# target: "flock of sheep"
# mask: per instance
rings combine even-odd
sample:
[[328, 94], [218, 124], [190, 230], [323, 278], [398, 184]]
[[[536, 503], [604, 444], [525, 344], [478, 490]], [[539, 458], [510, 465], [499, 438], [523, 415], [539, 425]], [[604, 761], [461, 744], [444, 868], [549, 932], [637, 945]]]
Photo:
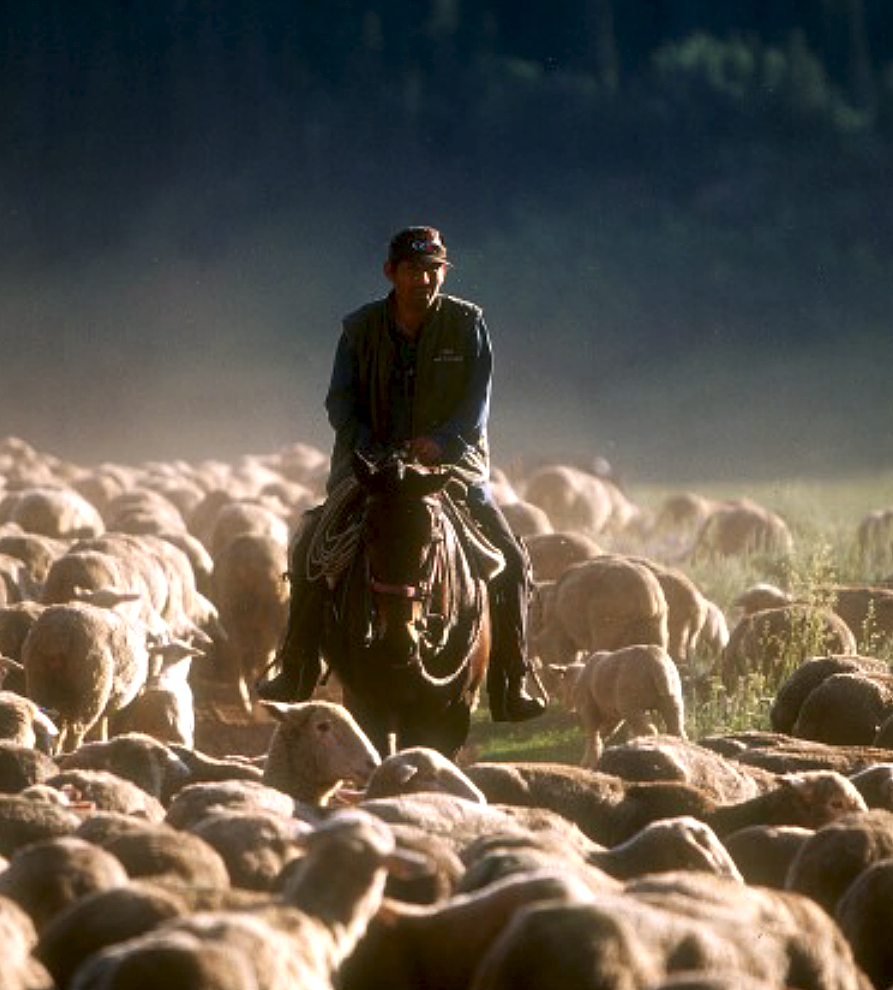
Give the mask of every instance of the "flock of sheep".
[[[885, 658], [893, 632], [893, 591], [883, 583], [833, 587], [822, 605], [769, 584], [742, 588], [733, 614], [705, 597], [685, 568], [700, 556], [790, 552], [793, 537], [782, 519], [750, 501], [717, 502], [692, 494], [668, 497], [654, 513], [639, 508], [608, 478], [567, 466], [544, 466], [516, 481], [494, 471], [494, 493], [528, 548], [535, 582], [529, 641], [554, 702], [576, 712], [582, 731], [583, 764], [451, 761], [426, 747], [379, 754], [338, 699], [336, 684], [303, 705], [257, 704], [251, 685], [271, 660], [286, 617], [288, 538], [304, 511], [320, 499], [327, 466], [325, 455], [306, 444], [234, 461], [74, 465], [9, 437], [0, 441], [0, 980], [7, 990], [315, 990], [575, 988], [582, 990], [885, 990], [893, 985], [893, 759], [893, 681]], [[778, 678], [769, 731], [750, 730], [689, 740], [684, 705], [703, 659], [731, 693], [755, 671]], [[222, 689], [264, 735], [260, 753], [204, 747], [200, 724]], [[859, 528], [864, 553], [890, 553], [893, 510], [878, 510]]]

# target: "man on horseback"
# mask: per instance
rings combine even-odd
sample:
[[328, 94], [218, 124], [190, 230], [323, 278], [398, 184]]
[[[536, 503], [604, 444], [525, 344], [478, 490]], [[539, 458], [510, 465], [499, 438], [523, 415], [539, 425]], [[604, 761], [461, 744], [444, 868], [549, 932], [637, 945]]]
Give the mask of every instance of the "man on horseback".
[[[327, 490], [330, 494], [351, 472], [354, 450], [374, 459], [396, 448], [406, 449], [422, 466], [448, 465], [467, 487], [467, 506], [480, 531], [504, 555], [504, 568], [490, 582], [491, 618], [493, 641], [487, 684], [491, 713], [495, 721], [521, 721], [543, 714], [545, 703], [525, 692], [526, 656], [526, 620], [529, 580], [526, 556], [490, 493], [487, 432], [493, 355], [481, 308], [440, 292], [450, 262], [438, 231], [430, 227], [411, 227], [397, 233], [390, 242], [384, 273], [394, 288], [386, 298], [367, 305], [345, 318], [325, 406], [336, 435]], [[292, 701], [309, 699], [321, 674], [319, 647], [326, 590], [325, 581], [308, 577], [306, 560], [320, 512], [311, 509], [293, 543], [290, 570], [292, 588], [289, 621], [277, 654], [281, 673], [257, 687], [264, 700]]]

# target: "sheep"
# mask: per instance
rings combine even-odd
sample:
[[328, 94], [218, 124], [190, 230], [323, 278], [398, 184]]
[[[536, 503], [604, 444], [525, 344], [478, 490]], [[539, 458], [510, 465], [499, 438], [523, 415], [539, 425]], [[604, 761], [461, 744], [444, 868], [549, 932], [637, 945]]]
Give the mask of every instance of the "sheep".
[[389, 797], [404, 793], [416, 793], [424, 791], [435, 791], [447, 793], [483, 804], [487, 802], [480, 790], [462, 771], [458, 766], [438, 751], [425, 747], [413, 747], [398, 752], [387, 757], [374, 769], [366, 787], [364, 795], [365, 799]]
[[5, 740], [0, 740], [0, 793], [15, 794], [31, 785], [45, 782], [59, 771], [58, 765], [51, 757], [28, 745], [23, 745]]
[[128, 881], [128, 875], [124, 867], [115, 856], [88, 842], [73, 836], [64, 836], [35, 842], [19, 849], [14, 853], [7, 869], [0, 874], [0, 894], [17, 902], [30, 915], [37, 931], [41, 932], [50, 920], [65, 908], [90, 892], [122, 885]]
[[489, 946], [518, 910], [528, 905], [545, 901], [575, 901], [588, 899], [592, 891], [583, 879], [560, 869], [539, 868], [520, 875], [513, 875], [496, 880], [483, 888], [455, 895], [440, 904], [419, 907], [396, 903], [387, 903], [370, 925], [367, 934], [347, 961], [340, 975], [339, 986], [344, 990], [379, 990], [382, 986], [394, 990], [412, 990], [419, 987], [436, 987], [440, 990], [466, 990]]
[[38, 704], [55, 712], [60, 731], [56, 744], [57, 751], [68, 752], [78, 747], [87, 732], [95, 726], [101, 738], [106, 737], [108, 716], [131, 702], [146, 679], [149, 661], [144, 630], [112, 611], [84, 604], [73, 603], [46, 607], [32, 627], [23, 646], [22, 655], [28, 696]]
[[811, 829], [795, 826], [751, 825], [735, 831], [724, 837], [723, 844], [746, 882], [751, 885], [763, 886], [781, 890], [785, 889], [786, 879], [792, 862], [802, 845], [815, 832]]
[[54, 983], [46, 968], [30, 953], [37, 941], [37, 935], [32, 921], [23, 909], [13, 901], [5, 897], [0, 897], [0, 957], [2, 961], [3, 983], [4, 990], [56, 990]]
[[645, 536], [648, 545], [653, 552], [663, 557], [678, 555], [683, 548], [690, 546], [693, 540], [717, 505], [715, 501], [693, 492], [681, 492], [665, 496], [655, 510], [650, 525], [646, 527]]
[[119, 860], [130, 878], [168, 878], [188, 887], [225, 888], [230, 887], [230, 877], [224, 859], [212, 845], [194, 832], [178, 830], [165, 823], [155, 823], [149, 827], [121, 832], [103, 844], [104, 849]]
[[554, 531], [526, 535], [524, 542], [530, 558], [534, 581], [557, 581], [569, 566], [602, 555], [602, 550], [592, 538], [581, 532], [567, 531]]
[[658, 735], [634, 740], [611, 747], [604, 752], [599, 762], [598, 770], [632, 781], [676, 780], [696, 786], [718, 802], [725, 803], [746, 800], [774, 786], [776, 775], [760, 768], [743, 765], [722, 756], [714, 750], [689, 740], [667, 735]]
[[110, 945], [146, 933], [165, 921], [186, 913], [188, 905], [173, 891], [148, 882], [134, 881], [120, 886], [85, 895], [53, 918], [41, 931], [34, 952], [35, 957], [46, 966], [60, 988], [68, 986], [77, 967], [90, 955]]
[[705, 618], [697, 642], [698, 650], [709, 658], [716, 659], [721, 655], [728, 642], [730, 634], [725, 614], [717, 604], [709, 599], [705, 599]]
[[[14, 661], [21, 662], [21, 652], [24, 641], [31, 627], [44, 609], [39, 602], [25, 601], [10, 604], [0, 608], [0, 654]], [[24, 672], [11, 674], [7, 668], [3, 683], [9, 680], [9, 687], [24, 694]]]
[[281, 790], [298, 801], [316, 805], [326, 805], [341, 785], [348, 781], [364, 786], [381, 760], [373, 745], [346, 708], [333, 702], [311, 701], [297, 704], [261, 703], [279, 722], [268, 748], [262, 779], [265, 785]]
[[893, 763], [887, 762], [872, 764], [849, 774], [849, 778], [866, 802], [868, 808], [879, 808], [893, 812]]
[[714, 507], [703, 523], [686, 555], [690, 559], [737, 556], [758, 552], [780, 554], [789, 554], [793, 551], [794, 541], [787, 523], [778, 515], [747, 499], [742, 499], [719, 504]]
[[95, 536], [103, 532], [105, 527], [100, 514], [89, 502], [74, 489], [66, 487], [35, 486], [19, 489], [6, 507], [5, 520], [17, 523], [23, 530], [52, 538], [63, 539], [72, 539]]
[[29, 576], [26, 565], [18, 557], [0, 552], [0, 606], [13, 604], [29, 597], [31, 593]]
[[12, 795], [0, 795], [0, 856], [9, 858], [21, 846], [44, 839], [71, 834], [80, 826], [81, 820], [77, 813], [61, 805], [38, 800], [32, 800], [22, 794]]
[[860, 554], [865, 563], [873, 566], [886, 565], [893, 556], [893, 507], [886, 507], [869, 513], [858, 523], [856, 537]]
[[140, 733], [125, 733], [104, 742], [83, 743], [77, 750], [59, 757], [58, 762], [61, 770], [103, 770], [114, 774], [134, 784], [165, 805], [174, 793], [187, 784], [195, 781], [194, 773], [179, 754], [153, 737]]
[[153, 821], [161, 821], [165, 816], [164, 805], [134, 783], [114, 773], [102, 770], [76, 769], [61, 769], [59, 773], [47, 780], [46, 784], [59, 790], [66, 788], [73, 790], [82, 799], [89, 802], [97, 809], [115, 811]]
[[893, 712], [893, 676], [887, 674], [849, 673], [837, 673], [827, 678], [810, 692], [803, 702], [792, 730], [794, 736], [831, 744], [858, 745], [871, 745], [875, 740], [882, 724]]
[[195, 783], [228, 780], [252, 780], [260, 782], [263, 774], [262, 767], [255, 762], [241, 756], [217, 757], [209, 755], [199, 750], [188, 748], [173, 742], [169, 748], [187, 768], [190, 775], [189, 783]]
[[276, 542], [288, 546], [289, 538], [289, 530], [287, 522], [267, 504], [262, 504], [258, 500], [232, 500], [220, 508], [216, 515], [207, 546], [215, 563], [226, 546], [236, 537], [248, 533], [252, 533], [272, 536]]
[[52, 720], [34, 701], [13, 692], [0, 690], [0, 740], [26, 747], [38, 748], [41, 752], [48, 754], [52, 751], [54, 741], [58, 734], [58, 729]]
[[28, 597], [34, 597], [44, 582], [54, 560], [64, 552], [67, 546], [66, 541], [23, 531], [19, 533], [3, 532], [0, 536], [0, 554], [7, 555], [20, 559], [25, 566], [27, 578], [25, 586], [32, 594]]
[[103, 508], [102, 514], [106, 529], [136, 535], [151, 533], [156, 535], [165, 530], [186, 529], [186, 523], [178, 508], [166, 497], [158, 491], [143, 487], [138, 487], [122, 492], [110, 499]]
[[526, 539], [533, 536], [551, 533], [553, 529], [552, 523], [547, 513], [538, 506], [518, 497], [509, 502], [500, 502], [500, 507], [513, 533]]
[[790, 735], [803, 703], [810, 692], [824, 680], [834, 674], [848, 672], [887, 673], [889, 668], [882, 660], [854, 655], [840, 656], [815, 656], [806, 659], [795, 668], [778, 688], [770, 710], [770, 724], [775, 731]]
[[586, 471], [567, 465], [545, 465], [535, 470], [527, 479], [523, 487], [522, 495], [525, 500], [543, 509], [556, 529], [568, 529], [594, 535], [600, 533], [608, 524], [612, 511], [612, 501], [603, 480]]
[[743, 617], [731, 631], [729, 640], [719, 663], [719, 675], [728, 692], [734, 692], [740, 680], [752, 672], [759, 672], [772, 683], [785, 673], [785, 669], [803, 661], [810, 655], [818, 655], [824, 651], [833, 654], [854, 654], [856, 650], [855, 638], [843, 620], [829, 610], [801, 604], [792, 604], [780, 607], [760, 610]]
[[172, 640], [167, 642], [152, 644], [151, 655], [158, 660], [158, 668], [149, 672], [144, 686], [135, 699], [112, 718], [110, 728], [111, 734], [128, 733], [143, 733], [165, 743], [176, 743], [190, 748], [194, 747], [195, 729], [195, 716], [193, 692], [188, 679], [193, 658], [205, 655], [203, 650], [179, 640]]
[[[95, 990], [123, 986], [117, 979], [139, 960], [156, 959], [164, 948], [179, 947], [196, 966], [221, 944], [231, 948], [244, 968], [244, 981], [225, 983], [204, 979], [200, 986], [262, 986], [267, 990], [290, 990], [294, 987], [327, 988], [347, 956], [352, 952], [380, 904], [388, 869], [419, 868], [418, 861], [398, 852], [389, 828], [368, 816], [355, 812], [336, 814], [304, 837], [308, 849], [299, 869], [283, 892], [281, 902], [253, 910], [205, 912], [167, 922], [143, 937], [127, 941], [94, 954], [76, 970], [70, 990]], [[182, 976], [168, 975], [172, 985], [184, 985]]]
[[532, 624], [530, 639], [531, 651], [547, 663], [564, 663], [574, 660], [576, 651], [616, 650], [629, 645], [651, 644], [666, 648], [668, 642], [666, 601], [658, 580], [649, 569], [630, 560], [606, 555], [571, 566], [556, 583], [551, 594], [546, 597], [542, 624]]
[[572, 677], [570, 692], [571, 706], [579, 715], [586, 738], [582, 766], [596, 768], [602, 755], [605, 741], [623, 722], [632, 734], [653, 734], [657, 731], [648, 714], [655, 711], [661, 716], [667, 732], [685, 738], [683, 696], [678, 670], [666, 650], [655, 645], [634, 645], [611, 652], [602, 650], [588, 655]]
[[893, 986], [893, 942], [890, 938], [889, 921], [893, 904], [893, 859], [887, 858], [871, 863], [860, 871], [836, 902], [834, 917], [852, 949], [856, 960], [878, 989]]
[[221, 855], [233, 885], [254, 891], [271, 891], [286, 865], [302, 855], [302, 836], [311, 826], [307, 823], [268, 812], [218, 807], [212, 808], [188, 829], [211, 846]]
[[204, 818], [210, 809], [218, 806], [263, 812], [268, 812], [288, 818], [300, 811], [293, 798], [278, 789], [253, 780], [226, 780], [214, 782], [202, 782], [188, 785], [177, 792], [168, 805], [165, 817], [167, 823], [178, 829], [188, 829]]
[[839, 774], [819, 771], [780, 776], [774, 787], [747, 800], [721, 804], [696, 787], [675, 781], [628, 783], [609, 774], [561, 764], [533, 763], [491, 764], [481, 763], [466, 767], [466, 773], [479, 786], [491, 803], [548, 809], [575, 824], [590, 840], [610, 847], [626, 840], [652, 821], [690, 815], [710, 826], [719, 837], [750, 824], [798, 825], [815, 828], [849, 812], [864, 811], [868, 808], [853, 784]]
[[225, 654], [229, 661], [229, 679], [237, 687], [243, 706], [249, 714], [252, 709], [252, 696], [249, 689], [268, 665], [278, 643], [287, 618], [289, 594], [284, 575], [288, 568], [288, 543], [268, 533], [245, 533], [232, 538], [214, 559], [213, 582], [213, 599], [218, 609], [221, 623], [226, 635]]
[[893, 814], [877, 808], [860, 813], [843, 816], [819, 829], [801, 845], [791, 863], [786, 879], [787, 889], [809, 896], [833, 916], [836, 903], [859, 873], [874, 862], [893, 857]]
[[550, 990], [568, 986], [618, 990], [653, 986], [674, 971], [688, 970], [742, 974], [742, 980], [755, 977], [774, 987], [790, 983], [805, 990], [867, 990], [867, 983], [835, 925], [816, 905], [795, 895], [744, 887], [740, 882], [705, 874], [675, 873], [648, 877], [629, 883], [623, 893], [599, 892], [588, 900], [543, 902], [519, 910], [491, 945], [470, 983], [471, 990], [496, 990], [523, 985]]

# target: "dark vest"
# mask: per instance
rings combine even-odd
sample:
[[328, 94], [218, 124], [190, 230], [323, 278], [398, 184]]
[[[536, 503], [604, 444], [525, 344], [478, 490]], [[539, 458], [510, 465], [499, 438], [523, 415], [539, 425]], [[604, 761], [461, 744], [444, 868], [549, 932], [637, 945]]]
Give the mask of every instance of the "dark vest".
[[[463, 398], [473, 369], [477, 336], [475, 328], [482, 312], [478, 306], [449, 296], [439, 295], [418, 339], [414, 398], [412, 414], [412, 432], [415, 437], [431, 435], [448, 421]], [[395, 347], [389, 328], [389, 302], [385, 298], [366, 305], [344, 319], [344, 332], [349, 338], [356, 361], [358, 384], [357, 403], [368, 410], [373, 439], [382, 442], [387, 434], [389, 384], [395, 360]], [[486, 482], [489, 476], [489, 457], [486, 430], [479, 437], [464, 437], [468, 445], [455, 464], [459, 474], [470, 484]], [[353, 437], [336, 437], [332, 461], [332, 482], [347, 474], [353, 447]]]

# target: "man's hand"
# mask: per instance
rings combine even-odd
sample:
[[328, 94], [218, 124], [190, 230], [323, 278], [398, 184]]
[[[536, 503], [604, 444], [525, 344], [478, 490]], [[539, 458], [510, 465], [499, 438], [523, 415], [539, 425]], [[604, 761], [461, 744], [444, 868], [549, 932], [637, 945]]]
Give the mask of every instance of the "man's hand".
[[442, 454], [442, 447], [434, 440], [427, 437], [422, 437], [411, 440], [408, 445], [410, 453], [414, 457], [422, 464], [428, 466], [435, 465], [440, 462]]

